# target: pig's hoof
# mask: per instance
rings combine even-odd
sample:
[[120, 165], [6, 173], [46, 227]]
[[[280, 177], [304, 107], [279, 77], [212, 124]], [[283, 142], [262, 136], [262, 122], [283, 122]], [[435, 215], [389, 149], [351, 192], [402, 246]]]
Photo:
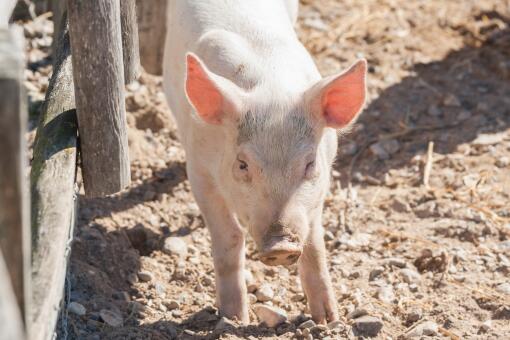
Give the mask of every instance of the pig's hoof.
[[274, 266], [278, 265], [282, 265], [287, 266], [295, 263], [299, 258], [301, 254], [301, 249], [274, 249], [260, 255], [260, 261], [267, 265]]

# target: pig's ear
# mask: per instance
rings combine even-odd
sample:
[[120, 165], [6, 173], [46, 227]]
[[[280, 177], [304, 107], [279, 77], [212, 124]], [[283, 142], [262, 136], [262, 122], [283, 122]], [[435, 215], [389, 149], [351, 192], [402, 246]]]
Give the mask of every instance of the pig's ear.
[[364, 59], [356, 62], [346, 71], [338, 75], [334, 75], [321, 80], [309, 90], [313, 114], [326, 126], [337, 129], [340, 129], [348, 126], [355, 121], [363, 106], [365, 101], [366, 91], [366, 75], [367, 63]]
[[211, 72], [195, 54], [188, 53], [186, 57], [187, 69], [185, 85], [185, 91], [190, 103], [198, 114], [205, 122], [213, 124], [220, 124], [226, 119], [235, 119], [240, 113], [242, 103], [243, 91], [229, 80]]

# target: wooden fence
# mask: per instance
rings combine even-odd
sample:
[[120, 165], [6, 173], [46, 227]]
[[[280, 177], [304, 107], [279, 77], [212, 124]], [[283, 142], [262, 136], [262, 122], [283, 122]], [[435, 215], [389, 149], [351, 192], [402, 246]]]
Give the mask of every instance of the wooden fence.
[[[34, 145], [29, 185], [26, 176], [28, 154], [25, 139], [27, 117], [26, 98], [23, 86], [23, 75], [25, 60], [23, 54], [23, 39], [21, 29], [7, 23], [17, 0], [1, 0], [0, 5], [0, 127], [3, 131], [0, 135], [0, 339], [29, 339], [44, 340], [53, 339], [63, 296], [68, 260], [78, 206], [77, 167], [80, 162], [85, 195], [91, 197], [113, 194], [128, 186], [130, 181], [124, 89], [124, 85], [137, 79], [140, 73], [140, 61], [152, 73], [161, 74], [162, 52], [165, 22], [166, 0], [49, 0], [55, 26], [54, 32], [53, 71], [42, 109]], [[140, 56], [138, 34], [144, 38]], [[137, 12], [139, 21], [145, 28], [138, 30]]]

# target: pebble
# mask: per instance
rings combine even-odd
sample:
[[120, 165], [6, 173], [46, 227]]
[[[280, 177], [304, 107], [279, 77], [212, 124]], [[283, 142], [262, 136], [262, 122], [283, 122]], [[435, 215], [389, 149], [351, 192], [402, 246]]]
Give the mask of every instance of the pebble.
[[104, 309], [100, 310], [99, 314], [102, 320], [109, 325], [113, 327], [117, 327], [122, 326], [123, 322], [122, 316], [117, 313], [110, 310], [109, 310]]
[[327, 327], [331, 330], [336, 329], [343, 329], [344, 327], [344, 325], [342, 321], [338, 320], [337, 321], [333, 321], [329, 323], [328, 323]]
[[165, 302], [166, 307], [170, 310], [172, 310], [180, 308], [180, 303], [175, 300], [170, 300]]
[[402, 268], [404, 269], [401, 269], [400, 273], [404, 281], [405, 282], [409, 284], [417, 283], [420, 282], [421, 278], [421, 275], [417, 272], [411, 269], [407, 268]]
[[510, 158], [505, 156], [502, 157], [496, 160], [496, 163], [495, 163], [497, 167], [502, 168], [508, 167], [510, 164]]
[[154, 275], [150, 272], [146, 271], [139, 271], [137, 275], [140, 281], [144, 282], [148, 282], [153, 280], [154, 279]]
[[381, 266], [379, 266], [375, 268], [369, 273], [369, 281], [373, 281], [383, 273], [385, 269]]
[[393, 293], [393, 288], [390, 286], [382, 286], [384, 287], [380, 287], [377, 292], [377, 297], [380, 301], [390, 304], [388, 303], [392, 303], [395, 298], [394, 291]]
[[492, 327], [492, 320], [487, 320], [481, 324], [479, 330], [480, 328], [480, 333], [486, 333], [490, 331]]
[[499, 132], [501, 133], [487, 134], [479, 134], [477, 138], [471, 143], [474, 145], [490, 145], [497, 144], [503, 142], [506, 137], [506, 132]]
[[256, 296], [258, 301], [263, 302], [269, 301], [273, 299], [274, 295], [274, 291], [273, 290], [269, 284], [262, 284], [259, 288], [255, 293]]
[[223, 331], [229, 328], [235, 328], [236, 326], [234, 322], [225, 317], [222, 317], [218, 322], [215, 327], [215, 330], [222, 331]]
[[86, 308], [81, 304], [77, 302], [71, 302], [68, 306], [67, 308], [69, 312], [73, 313], [79, 316], [82, 316], [86, 314]]
[[383, 322], [377, 317], [366, 315], [353, 320], [353, 327], [356, 333], [361, 336], [375, 337], [381, 330], [383, 326]]
[[299, 325], [299, 329], [308, 329], [316, 326], [316, 323], [312, 320], [311, 319], [304, 322]]
[[392, 257], [393, 258], [389, 258], [384, 262], [390, 266], [392, 266], [400, 268], [405, 268], [406, 266], [407, 265], [405, 260], [400, 258]]
[[411, 211], [410, 205], [401, 198], [399, 197], [395, 197], [392, 202], [390, 206], [392, 210], [402, 213], [409, 212]]
[[377, 158], [381, 160], [385, 160], [389, 159], [390, 156], [382, 146], [380, 143], [375, 143], [370, 146], [370, 150]]
[[258, 304], [253, 307], [254, 311], [258, 318], [260, 322], [265, 323], [268, 327], [272, 328], [278, 326], [279, 324], [284, 323], [287, 319], [286, 312], [279, 308], [262, 304]]
[[258, 285], [256, 281], [253, 276], [252, 272], [248, 270], [245, 269], [244, 271], [244, 275], [247, 287], [247, 289], [249, 293], [253, 293], [258, 289]]
[[357, 308], [347, 314], [347, 318], [350, 319], [356, 319], [356, 318], [364, 316], [368, 314], [368, 312], [366, 309], [362, 308]]
[[169, 237], [165, 239], [163, 246], [163, 252], [170, 255], [176, 255], [185, 258], [188, 252], [188, 248], [187, 244], [182, 238], [178, 237]]
[[506, 282], [501, 284], [500, 283], [497, 287], [496, 285], [496, 291], [497, 291], [504, 294], [510, 295], [510, 283]]
[[250, 304], [255, 304], [257, 302], [257, 298], [254, 294], [250, 293], [248, 295], [248, 300]]
[[461, 102], [460, 101], [455, 95], [451, 94], [447, 94], [444, 98], [443, 101], [443, 105], [448, 106], [456, 107], [460, 107], [461, 106]]
[[409, 324], [413, 324], [422, 318], [423, 314], [422, 310], [417, 308], [412, 310], [406, 314], [406, 322]]
[[406, 338], [410, 339], [415, 338], [419, 338], [423, 336], [434, 336], [437, 334], [438, 330], [438, 326], [435, 322], [431, 321], [424, 321], [420, 323], [419, 323], [412, 327], [406, 332], [405, 337]]
[[294, 302], [303, 301], [305, 299], [305, 295], [301, 293], [296, 293], [298, 294], [294, 294], [291, 298], [291, 301]]

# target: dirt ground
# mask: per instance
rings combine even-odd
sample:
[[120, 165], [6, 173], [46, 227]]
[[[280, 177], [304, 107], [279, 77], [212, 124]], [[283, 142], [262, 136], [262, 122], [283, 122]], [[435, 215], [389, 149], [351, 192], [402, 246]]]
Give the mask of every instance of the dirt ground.
[[[510, 4], [508, 0], [445, 0], [414, 1], [396, 0], [302, 1], [297, 29], [302, 42], [312, 54], [324, 76], [343, 69], [359, 57], [367, 57], [369, 100], [363, 115], [351, 134], [341, 137], [339, 155], [333, 171], [331, 191], [325, 205], [324, 222], [331, 274], [340, 308], [341, 322], [333, 327], [300, 325], [310, 318], [295, 267], [267, 267], [256, 261], [252, 241], [248, 239], [247, 264], [252, 304], [263, 290], [270, 296], [266, 303], [285, 310], [289, 320], [274, 329], [260, 325], [252, 312], [250, 325], [239, 325], [220, 319], [215, 307], [214, 278], [209, 235], [192, 196], [186, 176], [184, 154], [162, 92], [161, 78], [143, 74], [138, 82], [128, 86], [127, 102], [132, 179], [132, 185], [124, 192], [109, 198], [91, 199], [80, 196], [80, 209], [68, 276], [66, 300], [59, 323], [58, 339], [333, 339], [367, 337], [394, 339], [416, 336], [440, 339], [504, 339], [510, 337]], [[50, 48], [52, 28], [49, 14], [23, 24], [28, 47], [26, 81], [34, 121], [51, 72]], [[176, 253], [168, 248], [168, 237], [183, 239], [186, 247]]]

